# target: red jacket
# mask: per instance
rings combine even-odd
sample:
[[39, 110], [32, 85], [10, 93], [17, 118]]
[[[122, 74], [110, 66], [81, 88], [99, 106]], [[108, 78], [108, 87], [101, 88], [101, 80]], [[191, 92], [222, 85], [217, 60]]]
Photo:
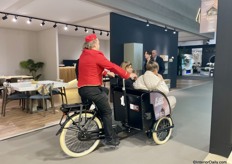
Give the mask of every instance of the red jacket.
[[78, 78], [78, 88], [85, 86], [101, 86], [102, 84], [102, 74], [105, 68], [117, 74], [123, 78], [128, 79], [130, 75], [130, 74], [117, 65], [111, 62], [106, 58], [102, 52], [95, 50], [84, 49], [79, 59], [79, 63], [78, 70], [79, 73]]

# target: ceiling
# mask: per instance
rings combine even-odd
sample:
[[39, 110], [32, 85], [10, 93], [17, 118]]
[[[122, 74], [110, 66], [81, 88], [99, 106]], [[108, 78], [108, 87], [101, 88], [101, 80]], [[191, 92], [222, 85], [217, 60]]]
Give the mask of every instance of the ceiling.
[[[110, 30], [109, 15], [110, 12], [114, 12], [128, 16], [137, 19], [142, 19], [137, 15], [129, 12], [118, 8], [114, 8], [109, 6], [103, 6], [99, 3], [95, 3], [94, 0], [53, 0], [0, 0], [0, 12], [4, 12], [22, 15], [30, 17], [34, 17], [71, 24], [83, 26], [100, 29], [108, 31]], [[45, 22], [45, 26], [42, 27], [40, 26], [41, 20], [36, 20], [32, 19], [32, 24], [27, 24], [26, 22], [28, 18], [19, 17], [17, 22], [12, 22], [13, 16], [9, 15], [7, 20], [0, 19], [0, 27], [3, 28], [21, 29], [23, 30], [38, 31], [46, 29], [53, 27], [54, 23]], [[208, 39], [204, 36], [203, 36], [187, 32], [178, 28], [179, 34], [179, 41], [185, 41], [202, 40]], [[75, 36], [81, 36], [86, 35], [83, 28], [79, 28], [76, 32], [74, 26], [67, 26], [70, 28], [67, 31], [63, 30], [64, 25], [58, 25], [59, 34]], [[106, 35], [105, 31], [101, 37], [99, 34], [99, 38], [104, 39], [110, 39]], [[127, 0], [127, 3], [134, 3], [137, 1]], [[0, 18], [4, 16], [4, 14], [0, 14]], [[92, 32], [91, 28], [88, 32]], [[98, 33], [101, 31], [96, 31], [94, 32]], [[135, 4], [141, 6], [141, 4]]]

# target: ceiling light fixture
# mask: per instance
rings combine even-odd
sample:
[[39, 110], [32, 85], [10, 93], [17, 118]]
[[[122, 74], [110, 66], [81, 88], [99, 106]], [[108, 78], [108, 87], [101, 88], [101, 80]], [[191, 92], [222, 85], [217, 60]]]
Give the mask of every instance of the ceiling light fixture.
[[68, 29], [67, 25], [65, 25], [64, 30], [67, 31]]
[[32, 20], [30, 17], [27, 21], [27, 24], [31, 24]]
[[88, 31], [86, 27], [85, 26], [85, 30], [84, 30], [87, 34], [88, 32]]
[[45, 24], [45, 22], [43, 20], [41, 24], [40, 25], [40, 26], [44, 26]]
[[173, 34], [176, 34], [176, 29], [174, 29]]
[[12, 20], [13, 22], [17, 22], [17, 16], [15, 16]]
[[55, 21], [41, 18], [28, 16], [16, 14], [13, 13], [3, 12], [0, 11], [0, 14], [3, 14], [2, 19], [4, 20], [8, 19], [8, 16], [12, 16], [14, 17], [14, 21], [16, 21], [18, 17], [19, 18], [25, 18], [28, 20], [24, 21], [28, 23], [26, 24], [31, 24], [33, 18], [33, 20], [36, 20], [41, 21], [40, 25], [41, 27], [45, 25], [45, 23], [54, 23], [53, 27], [56, 28], [57, 26], [57, 24], [64, 25], [65, 27], [63, 27], [68, 30], [68, 27], [66, 27], [66, 26], [72, 26], [75, 27], [75, 31], [79, 30], [77, 29], [79, 28], [83, 28], [86, 33], [88, 33], [88, 29], [92, 29], [94, 34], [95, 33], [97, 32], [95, 31], [99, 31], [100, 35], [102, 35], [104, 31], [105, 33], [106, 31], [106, 35], [109, 36], [109, 31], [105, 30], [99, 29], [94, 28], [94, 29], [91, 27], [84, 26], [73, 24], [66, 23], [62, 22]]
[[146, 26], [148, 27], [150, 24], [148, 20], [147, 21]]
[[56, 28], [57, 26], [56, 22], [53, 26], [53, 28]]
[[168, 30], [166, 25], [164, 31], [167, 32]]
[[4, 14], [6, 15], [1, 18], [4, 20], [8, 19], [7, 18], [7, 14]]

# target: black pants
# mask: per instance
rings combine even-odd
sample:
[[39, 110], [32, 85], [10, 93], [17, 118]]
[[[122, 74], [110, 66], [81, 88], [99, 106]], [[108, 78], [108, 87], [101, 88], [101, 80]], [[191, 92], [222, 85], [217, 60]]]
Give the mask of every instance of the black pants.
[[108, 100], [107, 92], [105, 91], [109, 91], [107, 89], [99, 86], [85, 86], [87, 87], [83, 87], [79, 88], [79, 93], [82, 98], [87, 99], [95, 103], [95, 104], [100, 112], [101, 120], [102, 118], [105, 133], [106, 139], [110, 140], [113, 136], [112, 121], [112, 111], [109, 103]]

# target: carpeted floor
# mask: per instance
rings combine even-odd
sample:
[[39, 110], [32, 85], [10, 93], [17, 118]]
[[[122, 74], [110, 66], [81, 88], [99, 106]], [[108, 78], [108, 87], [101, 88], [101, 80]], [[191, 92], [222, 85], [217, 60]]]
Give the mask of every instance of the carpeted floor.
[[171, 95], [177, 96], [177, 104], [172, 115], [175, 126], [171, 139], [164, 145], [155, 145], [152, 140], [148, 139], [145, 134], [141, 132], [129, 137], [122, 139], [119, 147], [114, 150], [110, 150], [103, 147], [100, 147], [89, 155], [81, 158], [69, 158], [64, 155], [59, 145], [59, 137], [54, 135], [58, 129], [58, 126], [52, 127], [34, 132], [6, 140], [0, 142], [0, 155], [1, 163], [13, 164], [18, 163], [28, 163], [39, 164], [43, 163], [56, 164], [67, 163], [71, 164], [82, 163], [88, 164], [93, 163], [105, 163], [116, 164], [121, 163], [146, 164], [150, 163], [165, 164], [182, 164], [193, 163], [194, 160], [202, 160], [207, 156], [209, 147], [210, 125], [212, 97], [212, 82], [209, 82], [202, 85], [182, 90], [171, 91]]

